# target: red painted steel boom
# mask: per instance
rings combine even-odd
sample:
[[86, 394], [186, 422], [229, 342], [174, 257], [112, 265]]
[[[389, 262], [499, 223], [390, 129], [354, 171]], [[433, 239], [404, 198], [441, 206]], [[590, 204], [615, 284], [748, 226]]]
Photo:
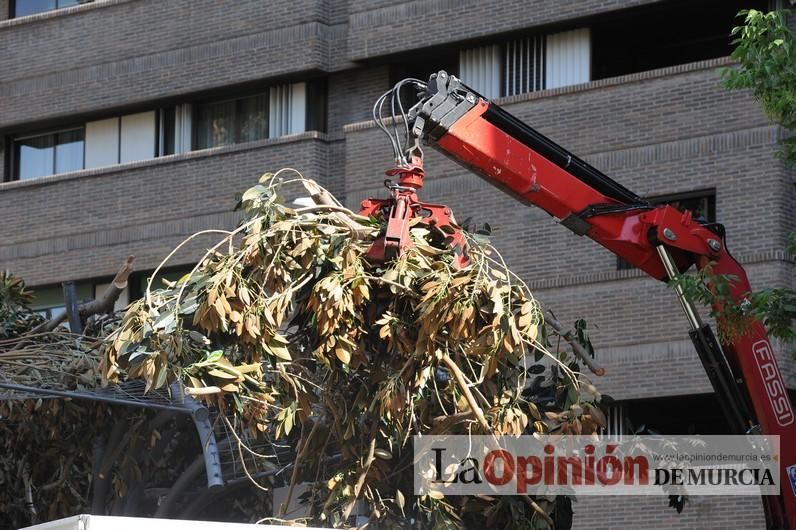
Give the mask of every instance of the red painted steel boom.
[[[408, 144], [414, 137], [415, 145], [406, 151], [416, 155], [419, 138], [524, 203], [540, 207], [578, 235], [585, 235], [656, 279], [665, 281], [694, 265], [701, 270], [711, 262], [714, 273], [736, 276], [730, 294], [737, 304], [743, 303], [751, 288], [744, 269], [726, 250], [722, 226], [701, 221], [668, 205], [652, 205], [565, 150], [444, 72], [432, 76], [427, 85], [418, 82], [416, 86], [424, 88], [420, 102], [406, 115]], [[796, 420], [777, 361], [762, 324], [754, 323], [750, 332], [731, 343], [719, 344], [709, 327], [701, 322], [692, 304], [677, 292], [692, 328], [690, 335], [734, 433], [758, 433], [781, 436], [780, 474], [782, 493], [780, 497], [763, 497], [769, 528], [796, 528], [796, 494], [788, 477], [788, 468], [796, 474]], [[397, 234], [408, 216], [418, 215], [423, 208], [413, 193], [422, 185], [422, 159], [412, 155], [412, 164], [402, 164], [398, 155], [400, 183], [410, 187], [393, 186], [412, 198], [408, 204], [401, 203], [401, 216], [388, 231]], [[427, 212], [441, 225], [448, 224], [447, 209], [434, 204]], [[370, 214], [378, 207], [389, 207], [390, 201], [371, 201], [363, 205]], [[397, 240], [389, 244], [400, 250], [407, 242]]]

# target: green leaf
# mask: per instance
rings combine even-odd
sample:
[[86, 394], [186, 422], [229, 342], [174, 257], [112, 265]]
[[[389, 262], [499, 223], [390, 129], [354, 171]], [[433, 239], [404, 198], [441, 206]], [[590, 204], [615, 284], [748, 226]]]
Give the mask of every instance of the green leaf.
[[218, 349], [220, 350], [215, 350], [207, 353], [207, 355], [205, 359], [205, 362], [217, 362], [222, 358], [224, 353], [223, 350]]
[[174, 313], [170, 311], [160, 315], [155, 321], [153, 325], [154, 329], [162, 330], [166, 333], [173, 332], [176, 326]]

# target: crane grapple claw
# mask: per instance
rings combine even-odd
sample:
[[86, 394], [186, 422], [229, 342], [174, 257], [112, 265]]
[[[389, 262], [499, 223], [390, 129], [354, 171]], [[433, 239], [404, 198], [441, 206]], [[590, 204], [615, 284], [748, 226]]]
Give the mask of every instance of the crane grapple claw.
[[367, 256], [375, 261], [388, 261], [397, 258], [413, 245], [409, 230], [416, 219], [438, 232], [441, 240], [448, 244], [454, 255], [454, 263], [456, 267], [463, 268], [469, 263], [466, 240], [461, 228], [455, 222], [450, 208], [444, 205], [424, 203], [419, 201], [416, 191], [423, 186], [422, 160], [418, 157], [413, 157], [411, 166], [395, 167], [385, 173], [389, 176], [399, 176], [398, 182], [394, 184], [389, 180], [385, 182], [392, 195], [386, 199], [366, 199], [361, 206], [360, 214], [386, 220], [384, 231], [372, 245]]

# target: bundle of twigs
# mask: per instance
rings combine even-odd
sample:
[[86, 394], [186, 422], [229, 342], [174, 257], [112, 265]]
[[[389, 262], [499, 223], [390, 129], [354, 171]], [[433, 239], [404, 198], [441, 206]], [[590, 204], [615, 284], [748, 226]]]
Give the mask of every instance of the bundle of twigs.
[[496, 250], [479, 239], [470, 238], [470, 266], [457, 270], [444, 234], [419, 217], [410, 228], [413, 244], [403, 256], [386, 264], [372, 262], [365, 255], [382, 228], [380, 221], [359, 216], [332, 201], [298, 208], [288, 207], [279, 195], [288, 185], [303, 184], [313, 197], [329, 196], [314, 183], [286, 169], [274, 175], [268, 174], [242, 196], [243, 223], [207, 252], [190, 274], [164, 289], [147, 288], [145, 297], [131, 304], [118, 330], [109, 336], [101, 365], [102, 376], [112, 382], [127, 378], [145, 379], [148, 388], [161, 387], [176, 378], [184, 382], [188, 392], [227, 413], [227, 420], [270, 440], [296, 439], [296, 456], [291, 485], [301, 480], [314, 484], [311, 498], [313, 524], [346, 525], [357, 499], [367, 499], [371, 520], [385, 527], [513, 525], [519, 519], [539, 528], [552, 527], [558, 504], [551, 499], [449, 499], [412, 495], [411, 435], [422, 433], [481, 433], [514, 434], [538, 432], [591, 433], [602, 423], [598, 392], [579, 371], [579, 364], [566, 351], [550, 351], [549, 335], [559, 334], [581, 354], [585, 348], [557, 322], [550, 328], [525, 283], [507, 268]]
[[[23, 340], [14, 340], [13, 347], [4, 352], [0, 342], [0, 378], [6, 381], [21, 385], [58, 390], [80, 390], [97, 388], [101, 383], [98, 367], [99, 358], [96, 352], [97, 339], [92, 340], [93, 345], [83, 344], [86, 338], [63, 332], [48, 332], [27, 337]], [[6, 345], [13, 342], [7, 339]]]

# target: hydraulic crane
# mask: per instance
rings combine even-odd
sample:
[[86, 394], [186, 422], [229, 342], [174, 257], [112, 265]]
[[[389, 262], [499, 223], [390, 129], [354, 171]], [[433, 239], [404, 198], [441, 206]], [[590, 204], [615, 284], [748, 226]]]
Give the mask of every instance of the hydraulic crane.
[[[743, 304], [751, 288], [745, 271], [727, 250], [723, 225], [693, 218], [691, 211], [682, 212], [669, 205], [652, 205], [471, 89], [455, 77], [441, 71], [432, 75], [427, 83], [417, 79], [404, 79], [379, 98], [374, 107], [374, 121], [391, 138], [397, 166], [386, 173], [398, 180], [385, 182], [392, 193], [388, 199], [369, 199], [363, 202], [361, 214], [383, 216], [387, 221], [385, 233], [371, 249], [371, 257], [382, 260], [396, 256], [411, 244], [408, 221], [420, 215], [447, 235], [459, 267], [467, 264], [467, 250], [464, 238], [446, 206], [420, 202], [417, 193], [424, 181], [422, 142], [433, 147], [523, 203], [540, 207], [577, 235], [590, 238], [654, 278], [666, 282], [695, 265], [698, 270], [710, 266], [713, 274], [734, 276], [729, 295], [736, 304]], [[731, 342], [719, 343], [710, 326], [702, 322], [693, 303], [678, 288], [674, 289], [692, 330], [688, 332], [734, 434], [754, 433], [780, 436], [780, 462], [781, 496], [763, 496], [768, 528], [796, 529], [796, 486], [788, 478], [796, 473], [796, 418], [764, 326], [755, 320], [749, 331]], [[401, 97], [402, 88], [418, 90], [419, 101], [406, 110]], [[384, 105], [388, 103], [392, 120], [384, 118]]]

